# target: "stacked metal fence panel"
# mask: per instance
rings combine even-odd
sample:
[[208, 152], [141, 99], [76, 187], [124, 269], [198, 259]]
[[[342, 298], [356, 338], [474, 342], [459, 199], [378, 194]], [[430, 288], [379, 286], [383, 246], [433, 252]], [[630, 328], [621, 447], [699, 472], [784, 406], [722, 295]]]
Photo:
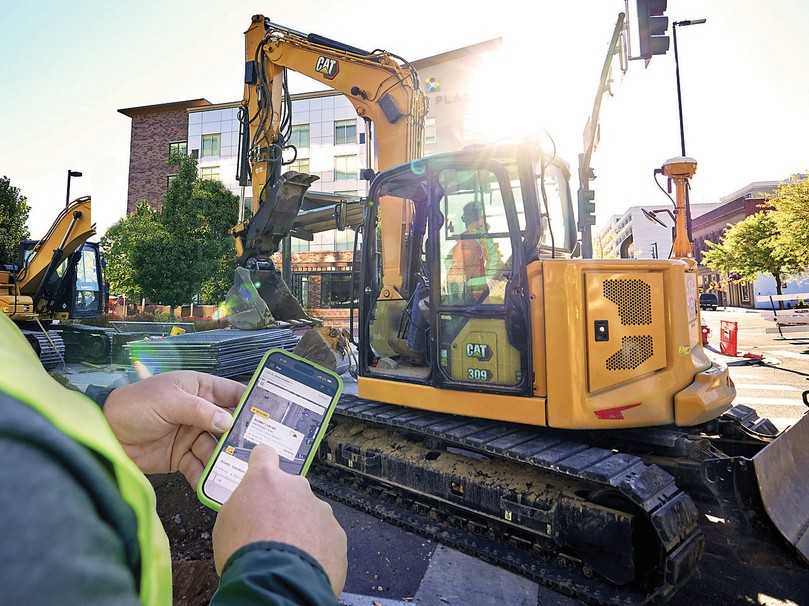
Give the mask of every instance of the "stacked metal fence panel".
[[252, 374], [265, 352], [272, 348], [293, 349], [300, 338], [287, 328], [272, 328], [262, 330], [244, 331], [229, 329], [220, 329], [160, 338], [148, 338], [127, 343], [123, 347], [129, 354], [131, 362], [140, 362], [152, 374], [184, 369], [204, 372], [226, 377], [233, 377]]
[[60, 365], [65, 355], [65, 345], [60, 333], [54, 330], [47, 331], [48, 337], [40, 331], [30, 330], [23, 330], [22, 332], [40, 359], [44, 367], [49, 370], [55, 368]]

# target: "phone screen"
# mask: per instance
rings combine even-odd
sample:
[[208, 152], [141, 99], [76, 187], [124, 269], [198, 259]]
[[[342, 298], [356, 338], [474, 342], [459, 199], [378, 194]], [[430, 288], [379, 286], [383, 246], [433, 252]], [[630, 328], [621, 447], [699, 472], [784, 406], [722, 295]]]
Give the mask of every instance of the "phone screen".
[[257, 444], [265, 444], [273, 447], [279, 454], [281, 469], [292, 474], [301, 474], [309, 456], [316, 444], [318, 433], [339, 390], [339, 382], [337, 378], [306, 363], [279, 352], [268, 356], [242, 406], [202, 486], [205, 496], [223, 505], [238, 485], [247, 470], [250, 453]]

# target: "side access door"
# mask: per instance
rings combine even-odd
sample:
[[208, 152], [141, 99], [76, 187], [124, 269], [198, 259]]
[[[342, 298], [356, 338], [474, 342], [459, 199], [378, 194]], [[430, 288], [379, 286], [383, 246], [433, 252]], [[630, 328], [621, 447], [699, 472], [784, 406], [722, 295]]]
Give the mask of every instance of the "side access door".
[[497, 162], [469, 165], [461, 164], [436, 167], [430, 203], [429, 232], [427, 247], [431, 278], [430, 283], [432, 384], [440, 388], [528, 394], [532, 387], [529, 306], [527, 296], [524, 243], [509, 176], [505, 168]]

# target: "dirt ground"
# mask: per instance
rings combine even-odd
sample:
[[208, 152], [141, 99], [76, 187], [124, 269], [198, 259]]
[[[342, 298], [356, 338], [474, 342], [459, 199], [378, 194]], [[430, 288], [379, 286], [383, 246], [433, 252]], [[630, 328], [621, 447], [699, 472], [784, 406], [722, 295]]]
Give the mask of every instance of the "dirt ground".
[[215, 513], [200, 504], [184, 477], [179, 474], [162, 474], [149, 476], [157, 494], [157, 510], [169, 538], [172, 552], [174, 585], [174, 604], [178, 606], [202, 606], [208, 603], [218, 584], [218, 580], [212, 560], [211, 535], [215, 519]]

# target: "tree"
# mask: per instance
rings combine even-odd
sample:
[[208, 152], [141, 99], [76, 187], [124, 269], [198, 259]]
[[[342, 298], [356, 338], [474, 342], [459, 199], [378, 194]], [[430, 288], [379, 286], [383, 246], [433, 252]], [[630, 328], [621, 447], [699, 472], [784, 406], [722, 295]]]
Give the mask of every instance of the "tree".
[[767, 201], [773, 209], [773, 214], [779, 233], [776, 244], [783, 253], [799, 260], [803, 267], [809, 266], [809, 178], [795, 178], [779, 186], [774, 196]]
[[21, 242], [29, 237], [30, 233], [27, 227], [27, 222], [29, 215], [30, 207], [25, 196], [21, 195], [20, 190], [12, 185], [8, 177], [4, 176], [0, 179], [0, 265], [18, 262], [19, 246]]
[[132, 213], [111, 226], [101, 240], [101, 248], [106, 261], [105, 276], [110, 285], [111, 294], [123, 294], [129, 298], [140, 299], [144, 294], [135, 277], [135, 265], [131, 254], [137, 243], [150, 237], [160, 226], [157, 213], [150, 207], [146, 201], [140, 201]]
[[115, 254], [115, 263], [108, 258], [108, 268], [112, 263], [116, 268], [116, 286], [122, 289], [131, 284], [138, 293], [153, 302], [175, 306], [190, 302], [196, 298], [201, 302], [218, 303], [223, 299], [232, 281], [235, 264], [235, 256], [229, 230], [236, 221], [238, 213], [238, 198], [231, 193], [218, 181], [197, 179], [196, 161], [185, 157], [174, 157], [171, 162], [178, 164], [177, 178], [173, 179], [160, 211], [139, 207], [134, 213], [117, 224], [112, 235], [122, 245], [115, 251], [111, 245], [104, 255]]
[[779, 246], [779, 234], [774, 213], [766, 211], [760, 211], [729, 227], [724, 233], [721, 243], [706, 242], [708, 249], [703, 256], [704, 263], [710, 268], [729, 274], [737, 274], [739, 282], [751, 282], [763, 274], [770, 274], [775, 278], [777, 294], [781, 294], [782, 280], [787, 275], [801, 271], [802, 264], [795, 255]]

